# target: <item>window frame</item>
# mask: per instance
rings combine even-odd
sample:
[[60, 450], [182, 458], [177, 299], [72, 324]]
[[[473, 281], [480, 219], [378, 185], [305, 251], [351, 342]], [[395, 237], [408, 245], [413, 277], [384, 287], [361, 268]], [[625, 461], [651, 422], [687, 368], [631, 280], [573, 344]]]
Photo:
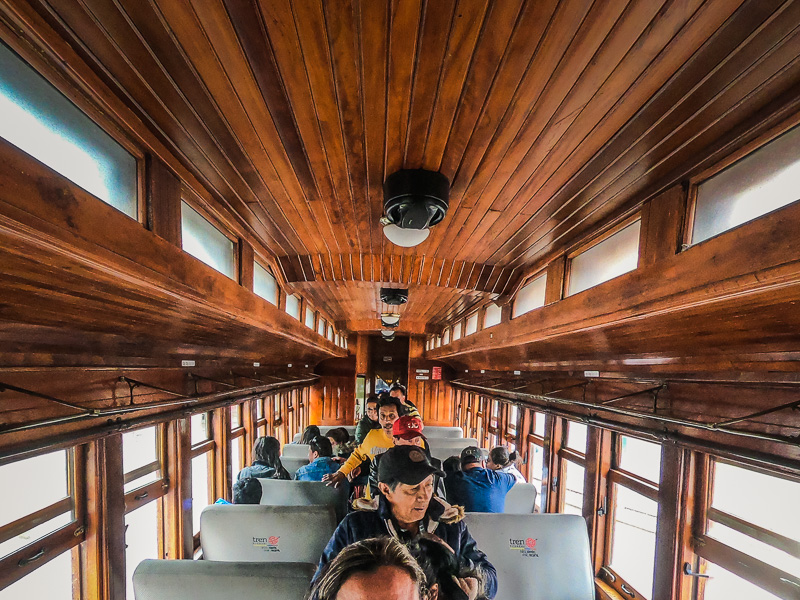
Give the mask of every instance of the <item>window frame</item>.
[[276, 288], [274, 301], [259, 294], [254, 291], [254, 292], [258, 297], [263, 299], [276, 307], [280, 307], [281, 291], [281, 287], [277, 277], [274, 274], [271, 267], [267, 266], [264, 261], [260, 260], [256, 257], [254, 257], [254, 273], [258, 267], [259, 268], [263, 269], [267, 274], [270, 277], [275, 281], [275, 288]]
[[[547, 269], [546, 267], [537, 271], [533, 274], [527, 277], [524, 282], [515, 293], [511, 308], [511, 318], [512, 320], [539, 309], [547, 305]], [[521, 312], [517, 312], [517, 306], [520, 292], [527, 287], [543, 278], [545, 287], [543, 302], [541, 306], [534, 307]], [[501, 314], [501, 324], [502, 322], [502, 312]]]
[[183, 248], [183, 219], [181, 210], [181, 242], [180, 249], [186, 254], [194, 258], [223, 276], [237, 283], [240, 283], [238, 275], [241, 269], [240, 246], [240, 240], [239, 236], [235, 234], [218, 218], [206, 209], [198, 199], [194, 198], [194, 194], [187, 193], [188, 188], [183, 186], [180, 200], [181, 205], [186, 204], [189, 208], [193, 210], [218, 232], [232, 244], [232, 254], [233, 262], [231, 275], [224, 273], [209, 265], [200, 259], [192, 255]]

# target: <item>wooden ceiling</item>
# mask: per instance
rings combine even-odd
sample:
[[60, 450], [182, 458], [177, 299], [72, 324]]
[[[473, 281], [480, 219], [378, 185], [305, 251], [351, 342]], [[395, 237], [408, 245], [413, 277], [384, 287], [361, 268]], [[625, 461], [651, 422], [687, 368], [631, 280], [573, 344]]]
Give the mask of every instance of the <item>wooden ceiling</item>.
[[[380, 284], [409, 283], [411, 298], [402, 327], [415, 332], [424, 323], [435, 323], [489, 295], [502, 293], [526, 272], [583, 235], [743, 143], [756, 116], [797, 97], [800, 80], [800, 2], [769, 0], [530, 0], [335, 0], [30, 0], [30, 4], [61, 34], [239, 221], [279, 262], [288, 281], [351, 330], [378, 328]], [[452, 181], [450, 211], [425, 242], [412, 250], [392, 246], [381, 233], [382, 180], [400, 167], [439, 170]], [[357, 264], [410, 265], [406, 280], [386, 269], [353, 269]], [[459, 275], [425, 279], [419, 276], [426, 264], [434, 268]]]

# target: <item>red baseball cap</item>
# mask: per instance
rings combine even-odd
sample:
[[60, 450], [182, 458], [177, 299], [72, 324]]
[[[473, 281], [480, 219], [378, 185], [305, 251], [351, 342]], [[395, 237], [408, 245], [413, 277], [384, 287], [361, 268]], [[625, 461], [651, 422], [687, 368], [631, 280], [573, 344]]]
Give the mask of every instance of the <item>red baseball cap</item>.
[[399, 418], [394, 423], [392, 433], [393, 436], [408, 440], [422, 435], [424, 427], [422, 420], [417, 417], [405, 415]]

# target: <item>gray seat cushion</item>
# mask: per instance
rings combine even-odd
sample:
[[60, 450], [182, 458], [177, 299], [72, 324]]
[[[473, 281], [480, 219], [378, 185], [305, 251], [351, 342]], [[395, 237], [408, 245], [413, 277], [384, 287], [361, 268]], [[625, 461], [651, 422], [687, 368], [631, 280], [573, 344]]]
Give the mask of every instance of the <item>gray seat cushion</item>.
[[341, 484], [338, 488], [330, 487], [321, 482], [303, 481], [291, 481], [271, 479], [259, 479], [262, 486], [262, 493], [261, 504], [275, 506], [299, 506], [320, 505], [332, 507], [337, 518], [337, 522], [344, 518], [347, 512], [348, 486]]
[[534, 484], [530, 483], [521, 483], [517, 482], [506, 495], [504, 513], [509, 514], [526, 514], [533, 513], [536, 505], [537, 490]]
[[431, 455], [443, 461], [451, 456], [459, 456], [462, 450], [469, 446], [479, 446], [477, 439], [473, 438], [433, 438], [429, 440], [431, 448]]

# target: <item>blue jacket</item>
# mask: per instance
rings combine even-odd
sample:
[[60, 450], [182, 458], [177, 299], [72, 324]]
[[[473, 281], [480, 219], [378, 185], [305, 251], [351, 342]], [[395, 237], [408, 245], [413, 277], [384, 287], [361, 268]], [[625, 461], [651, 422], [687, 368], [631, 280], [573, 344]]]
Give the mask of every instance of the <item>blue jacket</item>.
[[511, 474], [478, 467], [467, 470], [449, 473], [444, 480], [448, 502], [464, 506], [466, 512], [504, 513], [505, 499], [506, 495], [516, 482], [515, 478]]
[[[420, 524], [420, 529], [436, 535], [453, 548], [462, 563], [471, 568], [479, 568], [484, 576], [487, 598], [494, 598], [497, 592], [497, 575], [494, 567], [479, 549], [460, 516], [452, 516], [458, 512], [433, 496], [427, 511]], [[354, 542], [376, 537], [393, 536], [405, 542], [410, 540], [403, 538], [392, 518], [390, 505], [383, 495], [378, 495], [378, 509], [358, 511], [348, 514], [338, 526], [323, 552], [314, 580], [319, 577], [324, 567], [343, 549]], [[444, 514], [447, 509], [451, 517], [446, 524]]]
[[295, 474], [295, 479], [303, 481], [322, 481], [323, 475], [335, 473], [341, 465], [329, 457], [319, 457], [311, 463], [298, 468]]
[[279, 473], [274, 467], [270, 466], [265, 463], [258, 461], [254, 461], [252, 465], [243, 468], [239, 473], [236, 480], [240, 480], [248, 477], [252, 477], [266, 479], [291, 479], [291, 477], [284, 467], [283, 469], [282, 465]]

